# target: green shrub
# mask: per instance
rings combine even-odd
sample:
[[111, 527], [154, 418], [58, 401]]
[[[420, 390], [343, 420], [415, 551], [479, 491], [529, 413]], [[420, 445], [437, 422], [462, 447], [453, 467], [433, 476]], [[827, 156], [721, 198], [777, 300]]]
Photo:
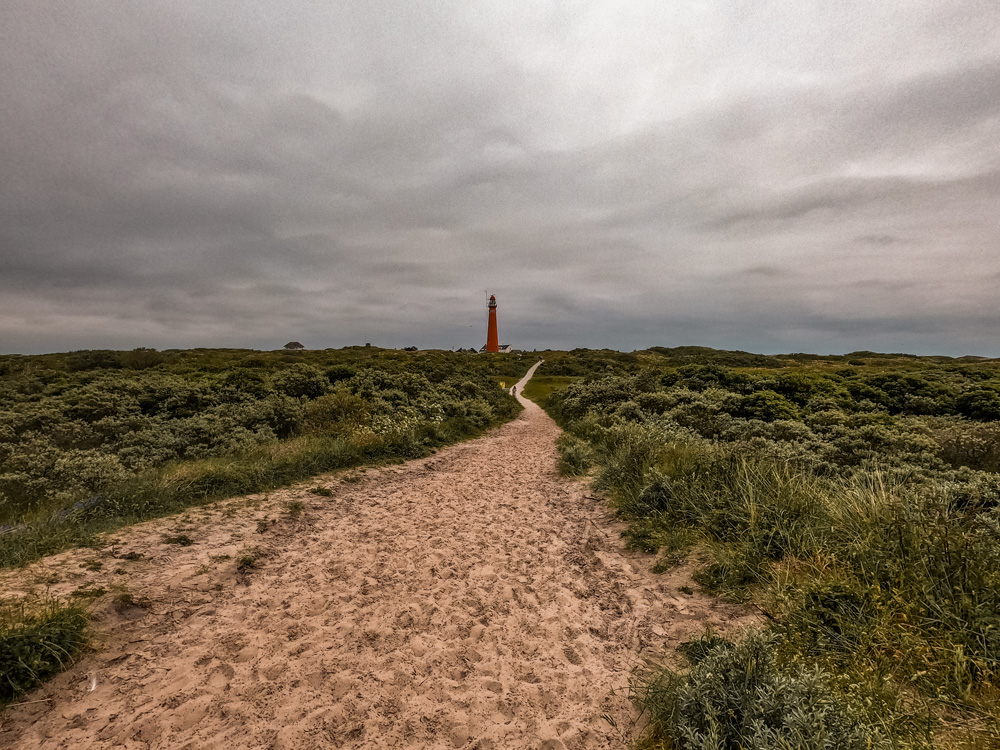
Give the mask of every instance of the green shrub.
[[261, 553], [258, 547], [252, 546], [243, 548], [238, 551], [236, 558], [236, 568], [238, 572], [245, 573], [258, 567]]
[[70, 353], [65, 359], [65, 368], [72, 372], [100, 369], [118, 369], [122, 367], [120, 353], [106, 350], [83, 350]]
[[564, 433], [557, 439], [557, 446], [559, 454], [558, 469], [563, 476], [578, 476], [586, 474], [593, 462], [593, 452], [588, 443], [572, 434]]
[[329, 381], [323, 373], [316, 367], [300, 362], [292, 365], [275, 376], [273, 383], [275, 389], [280, 393], [296, 398], [303, 397], [313, 399], [323, 395], [329, 387]]
[[738, 545], [714, 544], [709, 547], [708, 557], [693, 574], [693, 579], [707, 590], [733, 601], [745, 601], [752, 597], [752, 588], [758, 587], [765, 582], [769, 568], [765, 560], [750, 546]]
[[772, 422], [776, 420], [787, 420], [797, 418], [798, 414], [796, 407], [783, 396], [773, 391], [765, 389], [743, 397], [736, 412], [737, 415], [748, 419], [757, 419], [767, 422]]
[[759, 631], [750, 631], [735, 644], [716, 638], [687, 648], [698, 660], [687, 674], [664, 670], [653, 673], [635, 687], [636, 695], [649, 713], [649, 731], [654, 738], [668, 741], [679, 750], [727, 750], [734, 747], [756, 750], [870, 750], [893, 747], [887, 738], [835, 690], [832, 679], [820, 670], [780, 662], [774, 638]]
[[148, 369], [154, 367], [162, 362], [164, 358], [156, 349], [141, 347], [128, 352], [125, 352], [120, 355], [120, 361], [124, 367], [136, 370]]
[[972, 469], [994, 473], [1000, 472], [1000, 422], [967, 422], [963, 420], [947, 423], [932, 429], [931, 436], [939, 447], [942, 459], [953, 467], [968, 467]]
[[662, 444], [654, 431], [636, 424], [626, 423], [615, 425], [607, 434], [601, 447], [603, 453], [600, 472], [594, 484], [596, 489], [613, 493], [617, 502], [623, 506], [627, 506], [638, 498], [646, 482], [647, 473], [657, 460]]
[[73, 657], [84, 647], [87, 637], [87, 616], [83, 608], [49, 599], [40, 601], [10, 600], [0, 603], [0, 704], [11, 702], [72, 662]]
[[956, 400], [956, 408], [958, 413], [971, 419], [985, 421], [993, 421], [1000, 420], [1000, 392], [992, 389], [979, 388], [962, 393]]
[[357, 428], [369, 422], [368, 404], [360, 397], [341, 388], [330, 393], [321, 396], [308, 403], [305, 408], [302, 426], [304, 431], [322, 434]]

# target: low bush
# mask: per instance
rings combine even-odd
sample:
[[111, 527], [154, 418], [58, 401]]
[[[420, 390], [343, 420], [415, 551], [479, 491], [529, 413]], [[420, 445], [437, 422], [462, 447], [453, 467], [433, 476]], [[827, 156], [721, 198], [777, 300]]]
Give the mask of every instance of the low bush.
[[244, 574], [258, 566], [261, 555], [259, 548], [255, 547], [245, 547], [238, 551], [236, 558], [236, 567], [237, 571]]
[[774, 637], [752, 629], [735, 643], [714, 637], [687, 646], [686, 652], [694, 658], [695, 664], [686, 674], [664, 669], [648, 675], [633, 688], [638, 700], [647, 710], [652, 738], [664, 740], [679, 750], [728, 750], [735, 747], [756, 750], [875, 750], [894, 746], [846, 697], [838, 692], [828, 673], [799, 664], [782, 663]]

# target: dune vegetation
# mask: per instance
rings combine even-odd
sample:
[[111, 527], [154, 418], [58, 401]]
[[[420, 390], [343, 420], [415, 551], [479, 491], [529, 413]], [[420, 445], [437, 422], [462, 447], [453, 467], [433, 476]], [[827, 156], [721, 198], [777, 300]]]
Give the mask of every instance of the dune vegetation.
[[18, 565], [67, 547], [87, 544], [93, 534], [212, 499], [278, 487], [320, 473], [376, 461], [410, 458], [478, 433], [513, 416], [521, 407], [496, 384], [499, 377], [519, 378], [533, 362], [530, 356], [479, 357], [467, 352], [402, 352], [365, 346], [338, 350], [261, 352], [237, 350], [152, 351], [86, 351], [60, 355], [0, 356], [0, 566]]
[[[62, 549], [95, 543], [103, 532], [223, 497], [262, 491], [336, 469], [420, 456], [512, 418], [521, 407], [504, 391], [540, 357], [546, 362], [525, 390], [565, 429], [558, 446], [563, 474], [588, 477], [626, 523], [625, 542], [652, 555], [656, 573], [687, 564], [702, 589], [760, 611], [760, 626], [733, 638], [707, 632], [683, 645], [687, 669], [660, 667], [636, 674], [632, 690], [648, 721], [641, 745], [651, 748], [988, 748], [1000, 743], [1000, 361], [874, 354], [770, 356], [687, 347], [627, 353], [589, 350], [481, 357], [469, 352], [420, 352], [354, 347], [340, 350], [261, 352], [222, 350], [103, 352], [0, 357], [0, 566], [19, 566]], [[4, 603], [0, 610], [0, 701], [10, 702], [68, 661], [86, 645], [86, 608], [41, 598]]]
[[709, 591], [759, 608], [765, 626], [732, 642], [710, 633], [688, 644], [689, 670], [654, 669], [635, 681], [634, 690], [649, 719], [649, 748], [996, 747], [1000, 736], [1000, 363], [976, 359], [922, 358], [861, 352], [843, 357], [762, 357], [743, 353], [660, 349], [637, 354], [618, 372], [605, 372], [607, 361], [595, 366], [583, 352], [561, 369], [580, 373], [575, 381], [544, 399], [544, 405], [566, 431], [560, 441], [562, 471], [572, 475], [589, 474], [628, 525], [628, 544], [656, 555], [655, 571], [691, 562], [696, 582]]
[[[98, 543], [101, 533], [220, 498], [271, 489], [337, 469], [422, 456], [439, 447], [474, 435], [517, 414], [521, 407], [496, 381], [518, 379], [535, 360], [525, 355], [479, 357], [467, 352], [399, 352], [366, 346], [339, 350], [261, 352], [233, 350], [152, 351], [86, 351], [52, 355], [0, 357], [0, 567], [20, 565], [64, 549]], [[0, 703], [12, 701], [71, 660], [86, 642], [86, 610], [78, 601], [0, 600]]]

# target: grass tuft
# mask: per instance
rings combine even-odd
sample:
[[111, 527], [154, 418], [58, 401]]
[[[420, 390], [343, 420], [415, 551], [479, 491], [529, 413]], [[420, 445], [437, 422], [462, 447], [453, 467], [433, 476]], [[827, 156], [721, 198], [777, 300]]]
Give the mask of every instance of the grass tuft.
[[190, 546], [196, 543], [189, 535], [185, 534], [169, 535], [165, 534], [161, 536], [163, 542], [169, 544], [173, 544], [181, 546]]
[[35, 600], [10, 600], [0, 603], [0, 706], [14, 701], [49, 677], [71, 664], [74, 657], [83, 649], [87, 642], [88, 618], [84, 608], [75, 604], [68, 604], [52, 599]]
[[236, 558], [236, 568], [238, 572], [245, 573], [257, 567], [261, 556], [261, 553], [258, 547], [246, 547], [238, 551]]

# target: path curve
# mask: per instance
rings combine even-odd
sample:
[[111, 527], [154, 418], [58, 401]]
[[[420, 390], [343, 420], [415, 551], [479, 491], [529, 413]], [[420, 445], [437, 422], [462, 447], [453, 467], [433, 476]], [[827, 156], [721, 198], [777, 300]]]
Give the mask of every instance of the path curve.
[[[74, 550], [0, 576], [0, 586], [12, 591], [45, 584], [54, 595], [66, 596], [79, 587], [125, 587], [142, 606], [113, 607], [108, 594], [97, 600], [96, 629], [102, 635], [96, 651], [26, 699], [39, 701], [10, 709], [0, 720], [0, 746], [7, 748], [295, 748], [621, 748], [635, 714], [627, 698], [628, 676], [644, 657], [655, 657], [707, 623], [721, 629], [749, 620], [742, 611], [699, 595], [681, 594], [688, 572], [652, 575], [649, 556], [626, 551], [604, 504], [588, 498], [587, 482], [562, 479], [556, 469], [558, 428], [538, 406], [520, 396], [534, 368], [516, 385], [524, 410], [517, 418], [482, 437], [402, 465], [323, 477], [283, 491], [232, 500], [126, 529], [103, 551]], [[257, 567], [241, 574], [234, 558], [250, 545], [259, 548]], [[163, 543], [162, 535], [182, 532], [195, 539], [191, 547]], [[96, 559], [103, 564], [98, 572], [80, 566]]]

